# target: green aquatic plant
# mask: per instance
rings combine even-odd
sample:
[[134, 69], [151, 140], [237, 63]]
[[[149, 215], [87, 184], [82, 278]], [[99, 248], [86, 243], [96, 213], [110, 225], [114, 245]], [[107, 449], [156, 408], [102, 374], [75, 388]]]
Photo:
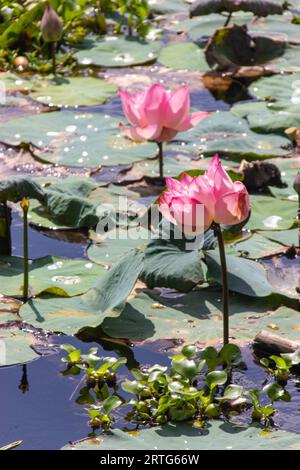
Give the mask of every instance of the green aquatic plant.
[[288, 380], [291, 374], [291, 370], [293, 366], [299, 365], [300, 361], [300, 352], [298, 351], [292, 353], [283, 353], [279, 356], [275, 355], [272, 355], [268, 358], [263, 358], [259, 361], [263, 366], [267, 368], [268, 372], [273, 375], [279, 381], [284, 382]]
[[86, 410], [90, 418], [89, 423], [93, 430], [100, 427], [105, 430], [109, 429], [114, 419], [111, 417], [111, 413], [122, 405], [123, 401], [119, 397], [115, 395], [111, 395], [106, 398], [100, 405], [87, 409]]
[[73, 47], [82, 42], [89, 33], [99, 34], [106, 34], [111, 26], [115, 33], [129, 35], [137, 34], [139, 36], [145, 37], [150, 27], [150, 9], [146, 0], [133, 0], [129, 1], [119, 0], [80, 0], [76, 2], [72, 0], [27, 0], [23, 2], [11, 2], [7, 0], [3, 0], [0, 4], [0, 65], [6, 67], [8, 62], [12, 64], [16, 58], [21, 55], [28, 59], [30, 69], [46, 73], [50, 71], [47, 65], [47, 60], [43, 59], [49, 43], [52, 57], [52, 69], [56, 71], [56, 60], [59, 65], [59, 71], [63, 73], [63, 65], [65, 61], [69, 61], [70, 54], [56, 57], [57, 53], [68, 47]]
[[[169, 365], [154, 364], [150, 367], [134, 368], [130, 370], [133, 380], [126, 379], [120, 382], [116, 369], [127, 362], [125, 358], [118, 359], [111, 357], [101, 358], [96, 357], [97, 348], [91, 348], [86, 356], [80, 350], [70, 345], [60, 346], [69, 353], [61, 360], [68, 364], [67, 370], [75, 375], [78, 371], [85, 372], [85, 385], [80, 390], [76, 402], [81, 405], [90, 405], [86, 410], [90, 418], [89, 422], [94, 432], [98, 427], [108, 431], [115, 418], [110, 414], [122, 405], [127, 410], [126, 418], [131, 424], [156, 426], [172, 421], [178, 422], [192, 419], [200, 426], [205, 427], [208, 420], [218, 418], [230, 419], [230, 416], [240, 414], [246, 409], [252, 408], [252, 419], [270, 427], [273, 423], [273, 416], [276, 411], [273, 403], [279, 400], [288, 402], [291, 398], [288, 392], [278, 383], [268, 383], [261, 391], [256, 389], [246, 390], [239, 384], [232, 383], [232, 372], [242, 364], [241, 352], [236, 345], [227, 344], [218, 351], [214, 347], [200, 348], [194, 345], [185, 345], [179, 354], [171, 356]], [[130, 396], [128, 400], [119, 394], [119, 382], [123, 392]], [[266, 398], [271, 401], [266, 403]]]

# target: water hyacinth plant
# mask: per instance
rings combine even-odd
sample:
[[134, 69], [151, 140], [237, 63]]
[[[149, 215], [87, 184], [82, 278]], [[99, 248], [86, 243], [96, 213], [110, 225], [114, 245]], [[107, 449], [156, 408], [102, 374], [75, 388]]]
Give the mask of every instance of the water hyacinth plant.
[[126, 117], [132, 127], [128, 127], [120, 124], [121, 130], [132, 140], [138, 142], [145, 141], [156, 142], [159, 149], [158, 155], [159, 161], [159, 174], [162, 179], [164, 175], [163, 170], [163, 143], [172, 140], [178, 132], [186, 131], [194, 127], [210, 114], [202, 111], [190, 113], [190, 91], [185, 85], [172, 92], [159, 84], [153, 84], [143, 93], [140, 92], [132, 94], [125, 90], [120, 90], [119, 93], [122, 103], [123, 110]]
[[[167, 188], [159, 200], [159, 208], [164, 217], [179, 228], [186, 235], [198, 235], [212, 227], [218, 240], [222, 273], [223, 293], [223, 343], [227, 344], [229, 340], [229, 312], [228, 283], [225, 251], [221, 228], [220, 224], [229, 225], [239, 224], [248, 218], [250, 210], [250, 202], [248, 193], [243, 183], [239, 181], [233, 182], [223, 167], [219, 156], [215, 155], [211, 161], [205, 174], [195, 177], [186, 174], [182, 175], [179, 181], [172, 178], [166, 178]], [[199, 209], [203, 208], [203, 215]]]

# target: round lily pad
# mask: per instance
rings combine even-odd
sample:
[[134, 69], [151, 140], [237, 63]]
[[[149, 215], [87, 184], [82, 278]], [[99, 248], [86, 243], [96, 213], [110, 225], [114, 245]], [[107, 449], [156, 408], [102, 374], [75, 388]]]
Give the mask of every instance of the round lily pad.
[[286, 101], [288, 105], [294, 104], [299, 105], [300, 101], [300, 73], [294, 73], [296, 74], [279, 75], [275, 75], [271, 77], [262, 78], [252, 84], [249, 89], [252, 94], [256, 97], [262, 99], [270, 99], [278, 101]]
[[56, 78], [51, 81], [42, 81], [33, 86], [33, 90], [30, 94], [31, 97], [41, 103], [53, 106], [88, 106], [101, 104], [116, 94], [117, 87], [102, 79], [91, 77], [68, 77], [64, 78]]
[[297, 205], [295, 201], [283, 200], [272, 197], [255, 195], [251, 195], [251, 216], [245, 227], [254, 230], [283, 230], [291, 228], [296, 221]]
[[[101, 325], [102, 330], [109, 336], [117, 338], [127, 338], [133, 341], [142, 341], [148, 339], [181, 339], [186, 344], [197, 342], [204, 344], [211, 344], [220, 341], [223, 333], [222, 294], [221, 288], [198, 288], [186, 294], [167, 289], [155, 290], [140, 290], [137, 295], [129, 300], [120, 315], [116, 318], [107, 316]], [[284, 307], [276, 309], [282, 304], [282, 298], [273, 296], [261, 299], [252, 297], [250, 302], [249, 297], [236, 293], [230, 296], [230, 332], [235, 339], [240, 341], [252, 339], [261, 329], [266, 328], [269, 323], [275, 323], [279, 325], [281, 332], [285, 335], [290, 334], [292, 339], [297, 339], [297, 331], [292, 326], [300, 323], [300, 313], [295, 310]]]
[[158, 60], [161, 64], [167, 67], [176, 69], [180, 69], [203, 72], [209, 70], [209, 67], [206, 60], [204, 51], [194, 43], [187, 42], [185, 43], [172, 44], [167, 46], [162, 49], [159, 55]]
[[[32, 295], [37, 295], [44, 291], [56, 295], [67, 296], [72, 296], [82, 294], [92, 287], [101, 275], [105, 272], [104, 268], [87, 260], [68, 260], [66, 259], [49, 256], [31, 261], [29, 267], [29, 280], [30, 290]], [[0, 257], [0, 291], [2, 295], [13, 296], [18, 296], [22, 294], [23, 276], [23, 259], [16, 257], [3, 257]]]
[[160, 47], [160, 42], [148, 42], [132, 38], [119, 38], [116, 36], [106, 36], [102, 39], [95, 39], [97, 38], [88, 39], [82, 44], [82, 48], [76, 52], [75, 56], [80, 65], [93, 65], [105, 67], [128, 67], [133, 65], [137, 65], [150, 63], [156, 60], [158, 51]]
[[[227, 111], [221, 111], [210, 115], [192, 130], [181, 134], [181, 139], [186, 142], [185, 150], [191, 147], [195, 152], [195, 147], [199, 155], [210, 156], [216, 153], [234, 159], [248, 158], [246, 159], [269, 158], [276, 156], [287, 154], [286, 146], [290, 144], [290, 140], [280, 136], [272, 134], [261, 134], [253, 132], [249, 127], [246, 119], [240, 118]], [[175, 150], [175, 143], [171, 143], [171, 148]]]
[[26, 332], [22, 330], [16, 326], [0, 327], [0, 367], [10, 366], [31, 361], [39, 357], [32, 347], [33, 344], [41, 343], [41, 340], [37, 339], [32, 333]]
[[97, 167], [131, 163], [156, 156], [158, 147], [153, 143], [136, 143], [125, 137], [119, 129], [119, 120], [107, 115], [82, 112], [61, 111], [21, 118], [5, 123], [1, 127], [1, 140], [9, 144], [32, 143], [34, 147], [34, 155], [45, 162], [75, 167]]
[[94, 439], [90, 438], [76, 442], [70, 442], [63, 447], [62, 450], [92, 450], [100, 452], [109, 450], [118, 452], [121, 450], [137, 450], [153, 452], [168, 449], [173, 452], [179, 449], [188, 451], [193, 450], [226, 450], [230, 449], [235, 450], [280, 450], [297, 449], [299, 444], [299, 434], [278, 430], [274, 430], [264, 433], [264, 429], [259, 426], [252, 426], [248, 427], [236, 424], [214, 420], [204, 428], [198, 427], [194, 424], [188, 422], [176, 423], [172, 423], [162, 426], [131, 432], [127, 432], [117, 429], [113, 429], [110, 433], [104, 434]]

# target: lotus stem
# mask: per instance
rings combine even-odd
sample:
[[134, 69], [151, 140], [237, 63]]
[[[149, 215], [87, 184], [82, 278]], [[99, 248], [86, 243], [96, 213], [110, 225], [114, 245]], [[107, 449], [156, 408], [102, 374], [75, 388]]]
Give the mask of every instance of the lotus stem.
[[51, 49], [52, 65], [52, 71], [55, 77], [56, 77], [56, 42], [52, 42], [51, 45]]
[[227, 27], [230, 22], [232, 16], [232, 12], [229, 12], [229, 13], [224, 24], [224, 27]]
[[228, 279], [227, 270], [226, 257], [223, 237], [220, 225], [215, 223], [213, 229], [218, 241], [219, 250], [220, 256], [221, 267], [222, 281], [222, 286], [223, 290], [222, 293], [223, 315], [223, 343], [224, 345], [229, 343], [229, 298]]
[[300, 249], [300, 192], [298, 195], [298, 246]]
[[157, 142], [158, 147], [159, 151], [158, 155], [159, 159], [159, 176], [162, 180], [164, 178], [163, 169], [163, 143], [161, 142]]
[[23, 285], [23, 298], [25, 302], [28, 300], [29, 286], [29, 270], [28, 247], [28, 218], [29, 202], [29, 198], [24, 198], [21, 202], [21, 207], [23, 211], [23, 255], [24, 265], [23, 272], [24, 270]]

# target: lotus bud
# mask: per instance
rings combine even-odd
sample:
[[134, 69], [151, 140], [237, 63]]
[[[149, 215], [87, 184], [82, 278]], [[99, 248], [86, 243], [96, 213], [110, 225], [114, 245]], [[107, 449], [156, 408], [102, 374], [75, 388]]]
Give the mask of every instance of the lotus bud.
[[294, 182], [293, 187], [294, 189], [298, 194], [300, 198], [300, 171], [299, 171], [296, 176], [294, 180]]
[[47, 5], [45, 10], [43, 16], [41, 23], [41, 31], [45, 42], [51, 42], [49, 43], [57, 42], [61, 39], [62, 35], [63, 27], [61, 20], [57, 14], [50, 5]]

